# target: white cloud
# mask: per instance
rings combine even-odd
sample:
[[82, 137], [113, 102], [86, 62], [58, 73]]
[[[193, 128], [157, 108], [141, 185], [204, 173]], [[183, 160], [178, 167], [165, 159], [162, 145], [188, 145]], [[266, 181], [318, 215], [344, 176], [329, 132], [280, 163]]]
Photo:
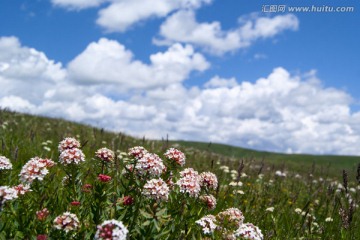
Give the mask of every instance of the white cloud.
[[238, 84], [235, 78], [226, 79], [222, 78], [218, 77], [220, 76], [216, 76], [214, 77], [204, 84], [204, 87], [209, 88], [213, 88], [224, 87], [229, 88], [237, 86]]
[[99, 11], [99, 16], [97, 20], [97, 24], [103, 27], [110, 32], [123, 32], [136, 23], [140, 21], [146, 20], [150, 18], [161, 18], [167, 16], [171, 12], [178, 9], [197, 8], [204, 4], [210, 3], [212, 0], [143, 0], [127, 0], [117, 1], [113, 0], [111, 4], [107, 7]]
[[226, 31], [222, 29], [220, 22], [215, 21], [210, 23], [206, 22], [202, 23], [196, 21], [194, 10], [181, 10], [168, 17], [166, 20], [160, 27], [160, 39], [154, 39], [154, 44], [165, 45], [171, 44], [174, 42], [180, 42], [189, 43], [200, 47], [213, 54], [221, 54], [250, 46], [255, 41], [258, 39], [272, 37], [286, 30], [297, 30], [298, 28], [299, 22], [295, 15], [290, 14], [284, 15], [279, 15], [272, 18], [268, 17], [259, 17], [254, 15], [250, 18], [239, 20], [239, 27], [232, 29]]
[[[90, 71], [92, 67], [112, 72], [106, 65], [116, 68], [123, 67], [122, 71], [130, 71], [125, 74], [145, 83], [136, 83], [144, 87], [130, 92], [127, 96], [120, 94], [109, 95], [104, 89], [124, 86], [129, 87], [138, 86], [124, 81], [119, 84], [115, 78], [109, 78], [107, 83], [99, 83], [96, 78], [90, 80], [98, 84], [81, 83], [68, 79], [74, 76], [74, 66], [69, 65], [69, 69], [63, 69], [60, 64], [54, 62], [37, 50], [22, 46], [16, 38], [0, 38], [0, 82], [2, 89], [0, 93], [0, 107], [8, 107], [14, 110], [75, 120], [112, 130], [125, 132], [131, 135], [161, 138], [169, 134], [170, 138], [219, 142], [271, 151], [290, 152], [346, 154], [360, 155], [358, 147], [360, 140], [360, 112], [351, 112], [350, 107], [353, 99], [347, 93], [341, 90], [322, 86], [314, 71], [301, 75], [293, 75], [283, 68], [276, 68], [268, 76], [252, 82], [237, 82], [235, 78], [226, 79], [216, 76], [204, 84], [205, 88], [199, 87], [186, 88], [182, 82], [193, 68], [202, 69], [203, 61], [195, 60], [193, 49], [189, 46], [174, 45], [166, 51], [152, 55], [149, 64], [134, 60], [134, 56], [120, 44], [114, 41], [104, 39], [90, 45], [80, 56], [97, 57], [107, 65], [84, 61], [91, 73], [88, 77], [98, 74]], [[165, 79], [173, 74], [181, 77], [171, 77], [170, 83], [153, 84], [153, 79], [159, 71], [166, 71], [160, 79]], [[149, 75], [136, 75], [131, 68], [136, 63], [140, 70], [144, 67]], [[181, 65], [180, 69], [172, 65]], [[16, 67], [17, 71], [10, 71]], [[77, 57], [73, 62], [79, 61]]]
[[17, 95], [25, 96], [25, 99], [38, 102], [41, 100], [46, 89], [54, 85], [66, 77], [66, 71], [63, 69], [61, 64], [48, 59], [45, 54], [34, 49], [22, 46], [17, 38], [13, 37], [0, 37], [0, 85], [2, 89], [0, 92], [0, 98], [5, 96], [9, 93]]
[[108, 5], [99, 9], [98, 16], [96, 23], [107, 31], [110, 32], [123, 32], [127, 30], [135, 24], [139, 22], [153, 18], [161, 18], [165, 17], [172, 12], [179, 9], [195, 9], [200, 7], [205, 4], [209, 4], [213, 0], [50, 0], [54, 6], [61, 7], [71, 10], [80, 10], [93, 7], [99, 7], [104, 3], [108, 3]]
[[108, 1], [110, 0], [51, 0], [52, 4], [59, 7], [63, 7], [72, 10], [79, 10], [92, 7], [97, 7], [101, 5], [103, 3]]
[[70, 62], [68, 67], [70, 78], [75, 79], [78, 83], [87, 84], [100, 84], [109, 83], [117, 85], [125, 90], [130, 89], [143, 89], [175, 83], [181, 82], [187, 78], [190, 73], [195, 70], [200, 71], [206, 70], [210, 65], [201, 54], [195, 52], [191, 46], [183, 46], [179, 44], [174, 44], [165, 52], [160, 52], [150, 56], [150, 64], [148, 65], [140, 61], [134, 59], [133, 54], [122, 45], [115, 41], [103, 38], [96, 42], [91, 43], [83, 52]]

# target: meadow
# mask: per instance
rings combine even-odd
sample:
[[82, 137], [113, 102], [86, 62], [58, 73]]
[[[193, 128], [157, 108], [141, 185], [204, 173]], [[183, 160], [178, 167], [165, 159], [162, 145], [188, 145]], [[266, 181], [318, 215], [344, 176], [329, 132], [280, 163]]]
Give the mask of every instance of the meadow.
[[66, 121], [17, 113], [4, 109], [0, 110], [0, 239], [287, 239], [360, 239], [359, 211], [360, 175], [360, 158], [349, 156], [323, 156], [262, 152], [219, 144], [178, 141], [138, 139], [119, 133], [108, 132], [94, 127]]

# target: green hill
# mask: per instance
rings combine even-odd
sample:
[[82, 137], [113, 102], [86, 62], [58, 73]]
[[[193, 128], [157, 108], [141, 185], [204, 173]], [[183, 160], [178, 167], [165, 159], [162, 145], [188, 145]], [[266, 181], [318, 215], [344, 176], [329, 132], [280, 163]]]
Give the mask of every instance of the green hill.
[[[38, 149], [43, 149], [41, 154], [46, 155], [57, 156], [57, 143], [66, 136], [71, 136], [78, 137], [81, 142], [88, 144], [92, 150], [105, 145], [115, 150], [120, 150], [125, 151], [130, 147], [137, 145], [141, 145], [153, 149], [164, 149], [172, 145], [175, 145], [187, 150], [189, 160], [198, 167], [205, 168], [209, 165], [214, 158], [219, 159], [227, 164], [233, 165], [233, 169], [237, 169], [242, 160], [246, 166], [264, 165], [263, 167], [279, 168], [302, 173], [319, 173], [341, 178], [342, 170], [348, 171], [351, 178], [355, 176], [357, 167], [360, 162], [360, 157], [356, 156], [309, 155], [303, 154], [287, 154], [259, 151], [221, 144], [185, 141], [174, 141], [139, 139], [120, 133], [111, 132], [85, 125], [60, 119], [50, 118], [18, 113], [3, 109], [0, 112], [0, 139], [1, 143], [0, 154], [21, 159], [28, 159], [39, 154]], [[191, 153], [200, 151], [207, 154], [208, 158], [199, 158], [198, 155], [192, 156]], [[46, 145], [52, 150], [49, 151], [43, 148], [46, 141], [52, 142]]]

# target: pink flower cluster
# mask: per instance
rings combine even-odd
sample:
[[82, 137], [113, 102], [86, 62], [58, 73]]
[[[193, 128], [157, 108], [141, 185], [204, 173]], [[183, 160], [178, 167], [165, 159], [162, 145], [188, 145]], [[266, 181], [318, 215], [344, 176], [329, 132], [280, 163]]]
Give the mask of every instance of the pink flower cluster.
[[56, 217], [54, 221], [54, 226], [56, 229], [63, 230], [67, 233], [67, 232], [75, 230], [78, 228], [79, 228], [80, 223], [76, 215], [69, 212], [66, 212], [61, 215]]
[[148, 152], [144, 147], [140, 146], [137, 146], [130, 148], [128, 152], [128, 155], [135, 158], [136, 159], [141, 159], [144, 155], [148, 153]]
[[80, 142], [74, 138], [65, 138], [64, 140], [60, 142], [58, 148], [60, 152], [59, 162], [62, 164], [66, 165], [73, 164], [80, 164], [80, 162], [84, 162], [85, 160], [85, 156], [80, 148]]
[[94, 239], [99, 240], [126, 240], [127, 238], [128, 230], [121, 221], [113, 220], [105, 220], [101, 225], [97, 227], [97, 231]]
[[184, 166], [185, 164], [186, 158], [184, 153], [179, 150], [174, 148], [171, 148], [167, 150], [164, 155], [166, 158], [173, 161], [177, 164], [181, 166]]
[[24, 195], [26, 193], [30, 191], [33, 191], [31, 190], [30, 189], [30, 185], [26, 185], [20, 184], [18, 185], [13, 187], [14, 190], [16, 190], [18, 196], [20, 195]]
[[102, 182], [107, 182], [111, 181], [112, 178], [110, 176], [102, 174], [99, 174], [98, 176], [98, 180]]
[[42, 159], [38, 157], [33, 157], [35, 158], [32, 158], [23, 166], [21, 171], [19, 175], [20, 176], [20, 180], [25, 183], [32, 183], [35, 179], [42, 180], [49, 173], [48, 168], [49, 168], [55, 165], [56, 164], [52, 161], [48, 159]]
[[197, 197], [199, 194], [201, 190], [201, 187], [199, 183], [199, 175], [197, 171], [196, 171], [192, 168], [187, 168], [180, 172], [180, 174], [181, 178], [175, 183], [180, 187], [180, 192], [184, 193], [188, 193], [191, 197]]
[[100, 148], [102, 149], [98, 149], [95, 153], [96, 157], [97, 157], [105, 162], [112, 162], [114, 159], [115, 155], [113, 151], [107, 148]]
[[80, 142], [74, 138], [66, 137], [68, 138], [66, 138], [59, 143], [58, 150], [61, 152], [67, 149], [80, 148]]
[[220, 222], [232, 225], [238, 228], [242, 225], [244, 220], [244, 216], [240, 209], [234, 208], [229, 208], [224, 211], [219, 213], [217, 216], [217, 220]]
[[241, 237], [242, 239], [261, 240], [263, 239], [263, 235], [260, 229], [256, 226], [251, 223], [244, 223], [234, 233], [235, 237]]
[[36, 212], [37, 219], [40, 221], [42, 221], [46, 220], [46, 219], [49, 215], [50, 213], [47, 208], [45, 208]]
[[216, 175], [210, 172], [204, 172], [200, 174], [200, 184], [201, 186], [206, 188], [207, 189], [211, 189], [216, 190], [216, 189], [218, 185], [218, 181]]
[[203, 195], [198, 198], [207, 206], [209, 210], [214, 210], [216, 206], [217, 200], [216, 202], [216, 198], [212, 195], [211, 194], [209, 195]]
[[142, 194], [149, 198], [151, 198], [156, 200], [160, 200], [167, 201], [168, 199], [169, 192], [169, 188], [165, 182], [161, 179], [152, 179], [148, 181], [147, 182], [143, 188]]
[[81, 150], [77, 148], [72, 148], [74, 149], [65, 149], [65, 150], [61, 152], [59, 159], [60, 163], [65, 164], [63, 165], [76, 164], [80, 164], [80, 162], [84, 162], [85, 160], [85, 156]]
[[156, 154], [151, 153], [148, 153], [144, 154], [136, 163], [135, 168], [138, 174], [141, 175], [149, 174], [151, 176], [160, 176], [166, 169], [165, 165], [163, 163], [162, 159]]
[[0, 156], [0, 170], [8, 170], [12, 169], [12, 165], [9, 159], [3, 156]]

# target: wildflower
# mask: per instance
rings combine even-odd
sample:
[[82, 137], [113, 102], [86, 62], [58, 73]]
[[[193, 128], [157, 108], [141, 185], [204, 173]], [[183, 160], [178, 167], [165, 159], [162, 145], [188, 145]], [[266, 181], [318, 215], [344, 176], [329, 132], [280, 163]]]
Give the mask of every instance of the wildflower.
[[216, 190], [216, 189], [218, 185], [218, 181], [216, 175], [210, 172], [204, 172], [200, 174], [200, 181], [199, 179], [200, 186], [204, 187], [208, 189], [211, 189]]
[[301, 214], [302, 213], [302, 209], [298, 208], [296, 208], [295, 211], [297, 214]]
[[50, 214], [47, 208], [45, 208], [36, 212], [37, 219], [40, 221], [44, 221], [48, 216]]
[[3, 156], [0, 156], [0, 170], [6, 170], [4, 169], [8, 170], [12, 169], [12, 165], [9, 159]]
[[217, 227], [216, 223], [215, 225], [216, 220], [215, 216], [211, 215], [207, 215], [203, 217], [195, 222], [197, 224], [201, 226], [204, 234], [212, 234]]
[[230, 227], [238, 229], [243, 223], [244, 218], [243, 214], [239, 209], [235, 208], [229, 208], [224, 211], [219, 213], [216, 217], [217, 220], [225, 225], [225, 228]]
[[275, 172], [275, 175], [281, 177], [286, 177], [286, 173], [284, 172], [282, 172], [278, 170], [278, 171]]
[[151, 198], [157, 200], [162, 200], [167, 201], [168, 199], [169, 192], [169, 188], [165, 182], [161, 179], [151, 179], [144, 185], [142, 193], [143, 194], [149, 198]]
[[44, 146], [43, 149], [49, 152], [51, 151], [51, 148], [46, 146]]
[[81, 203], [78, 201], [72, 201], [70, 204], [73, 206], [79, 206]]
[[135, 170], [136, 169], [138, 174], [143, 175], [147, 173], [151, 176], [160, 176], [166, 169], [165, 165], [163, 163], [161, 158], [156, 154], [150, 153], [146, 153], [143, 157], [138, 160], [135, 166]]
[[212, 195], [203, 195], [198, 198], [207, 206], [209, 210], [211, 210], [215, 209], [216, 205], [217, 201], [216, 203], [216, 198]]
[[196, 197], [198, 196], [201, 189], [201, 187], [199, 181], [199, 177], [198, 172], [191, 168], [187, 168], [180, 172], [180, 174], [181, 178], [175, 183], [180, 187], [180, 192], [185, 193], [190, 193], [188, 194], [192, 197]]
[[32, 191], [31, 189], [30, 191], [30, 185], [26, 185], [20, 184], [18, 185], [13, 187], [13, 189], [17, 191], [17, 195], [23, 195], [27, 192]]
[[134, 202], [134, 198], [131, 196], [124, 196], [123, 198], [119, 198], [118, 201], [121, 205], [128, 206], [133, 204]]
[[128, 152], [128, 155], [135, 158], [136, 159], [141, 159], [144, 155], [148, 153], [148, 152], [144, 147], [140, 146], [135, 146], [137, 147], [130, 148]]
[[84, 184], [82, 188], [83, 193], [84, 192], [88, 192], [86, 193], [90, 192], [93, 186], [90, 184]]
[[102, 149], [98, 149], [95, 154], [96, 156], [97, 157], [106, 162], [112, 162], [114, 160], [114, 156], [115, 156], [113, 151], [109, 149], [105, 148], [100, 148]]
[[240, 187], [244, 185], [243, 184], [241, 181], [235, 182], [233, 181], [228, 184], [231, 186], [235, 186], [233, 187], [238, 186]]
[[325, 220], [325, 222], [333, 222], [333, 218], [329, 217], [328, 216]]
[[54, 226], [56, 229], [63, 230], [67, 233], [70, 231], [76, 230], [79, 226], [79, 221], [76, 215], [69, 212], [66, 212], [61, 215], [56, 217], [54, 221]]
[[12, 199], [18, 198], [17, 191], [14, 189], [7, 186], [0, 186], [0, 200], [1, 204], [3, 204], [7, 201], [14, 200]]
[[274, 211], [274, 207], [267, 207], [269, 208], [265, 209], [265, 211], [272, 212]]
[[63, 165], [74, 164], [78, 164], [85, 161], [85, 156], [81, 150], [77, 148], [74, 148], [70, 149], [65, 149], [65, 150], [61, 152], [59, 159], [60, 163], [65, 164]]
[[66, 137], [68, 138], [66, 138], [59, 143], [58, 148], [59, 151], [62, 152], [67, 149], [80, 148], [80, 142], [74, 138]]
[[47, 240], [48, 239], [47, 235], [43, 234], [39, 235], [38, 234], [36, 240]]
[[22, 182], [28, 183], [32, 183], [35, 179], [42, 180], [48, 173], [49, 172], [47, 168], [54, 166], [55, 164], [54, 162], [48, 159], [42, 159], [38, 157], [33, 157], [35, 158], [32, 158], [23, 166], [21, 171], [19, 175]]
[[179, 150], [174, 148], [170, 148], [164, 154], [167, 159], [175, 161], [175, 163], [181, 166], [184, 166], [186, 158], [184, 153]]
[[263, 235], [260, 229], [256, 226], [255, 226], [251, 223], [244, 223], [236, 230], [234, 234], [236, 237], [240, 237], [244, 239], [261, 240], [263, 239]]
[[243, 195], [245, 194], [244, 191], [240, 190], [237, 190], [236, 193]]
[[111, 177], [107, 175], [101, 174], [98, 175], [98, 180], [102, 182], [109, 182], [111, 179]]
[[123, 240], [127, 239], [128, 230], [121, 221], [113, 220], [105, 220], [101, 225], [97, 227], [97, 231], [94, 239], [99, 240], [105, 240], [109, 239], [116, 240]]

